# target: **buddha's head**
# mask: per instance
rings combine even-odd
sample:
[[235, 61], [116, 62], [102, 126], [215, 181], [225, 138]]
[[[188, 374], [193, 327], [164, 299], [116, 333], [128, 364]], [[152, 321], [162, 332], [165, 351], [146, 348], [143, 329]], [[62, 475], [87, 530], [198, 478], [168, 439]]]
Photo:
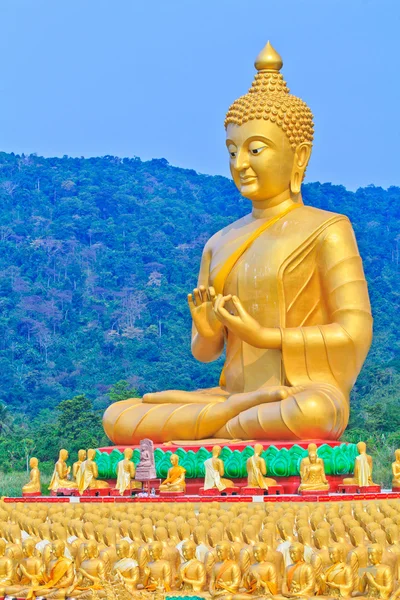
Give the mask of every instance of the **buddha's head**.
[[60, 460], [65, 461], [67, 460], [69, 455], [67, 450], [65, 449], [61, 449], [59, 453], [59, 458]]
[[381, 545], [379, 544], [374, 544], [368, 547], [368, 562], [372, 565], [378, 564], [381, 562], [383, 553], [383, 549]]
[[86, 450], [82, 449], [81, 448], [78, 452], [78, 461], [82, 462], [86, 460]]
[[116, 545], [117, 556], [121, 559], [125, 558], [129, 556], [130, 548], [128, 541], [124, 540], [122, 540]]
[[155, 542], [151, 543], [149, 548], [150, 554], [153, 560], [155, 561], [161, 559], [163, 548], [162, 544], [159, 542]]
[[334, 564], [336, 564], [343, 561], [343, 553], [344, 549], [342, 545], [338, 544], [329, 547], [329, 555], [330, 561]]
[[87, 454], [88, 459], [90, 460], [94, 460], [95, 456], [95, 450], [93, 449], [88, 449]]
[[400, 462], [400, 449], [397, 449], [395, 452], [395, 456], [396, 462]]
[[29, 558], [33, 556], [35, 549], [35, 541], [31, 538], [27, 538], [22, 544], [22, 548], [24, 556]]
[[261, 542], [260, 543], [256, 543], [253, 548], [253, 552], [254, 558], [256, 562], [260, 563], [266, 560], [266, 558], [268, 550], [268, 546]]
[[313, 134], [313, 117], [310, 109], [302, 100], [290, 94], [285, 81], [280, 73], [283, 63], [281, 58], [268, 42], [255, 61], [257, 73], [249, 92], [235, 101], [230, 107], [225, 119], [226, 135], [226, 143], [230, 158], [230, 167], [233, 179], [241, 194], [255, 203], [272, 199], [286, 192], [293, 195], [299, 194], [301, 185], [311, 153]]
[[231, 550], [230, 546], [228, 542], [219, 542], [216, 547], [216, 553], [219, 560], [222, 561], [228, 560], [230, 557], [231, 552], [229, 551]]
[[219, 457], [219, 456], [221, 452], [221, 447], [217, 445], [212, 448], [212, 456], [215, 458]]
[[126, 448], [124, 451], [124, 458], [130, 460], [132, 458], [133, 454], [133, 450], [130, 448]]
[[311, 464], [315, 464], [317, 460], [317, 456], [316, 452], [310, 452], [309, 455], [309, 459]]
[[183, 556], [186, 561], [191, 560], [195, 557], [196, 550], [196, 546], [195, 542], [191, 540], [188, 540], [183, 543], [182, 548], [182, 552]]
[[263, 450], [263, 446], [260, 444], [255, 444], [254, 449], [254, 453], [256, 456], [260, 456], [262, 454]]
[[29, 462], [30, 468], [33, 469], [38, 467], [38, 459], [36, 457], [32, 457]]
[[294, 564], [303, 560], [304, 556], [304, 547], [301, 543], [297, 542], [296, 542], [290, 545], [289, 552], [292, 563]]
[[314, 536], [314, 544], [317, 549], [321, 549], [328, 546], [329, 540], [329, 530], [328, 530], [324, 528], [320, 528], [315, 531]]
[[170, 457], [170, 461], [173, 466], [177, 466], [179, 462], [179, 456], [176, 454], [172, 454]]
[[57, 540], [52, 543], [52, 552], [55, 556], [57, 558], [64, 556], [65, 549], [65, 545], [63, 541], [61, 540]]
[[89, 540], [86, 545], [86, 553], [89, 559], [96, 558], [97, 558], [99, 553], [97, 545], [95, 541], [93, 540]]
[[366, 452], [366, 446], [365, 442], [362, 442], [362, 441], [357, 444], [357, 449], [360, 455], [361, 454], [365, 454]]

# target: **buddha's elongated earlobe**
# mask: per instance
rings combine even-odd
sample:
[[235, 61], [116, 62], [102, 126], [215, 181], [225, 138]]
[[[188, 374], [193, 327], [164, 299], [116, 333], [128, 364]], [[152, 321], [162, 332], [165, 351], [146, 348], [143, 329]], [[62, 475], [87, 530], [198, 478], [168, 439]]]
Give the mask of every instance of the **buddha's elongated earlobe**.
[[312, 147], [311, 143], [303, 142], [296, 148], [295, 153], [292, 172], [290, 182], [290, 189], [293, 194], [297, 194], [300, 193], [301, 185], [310, 156]]

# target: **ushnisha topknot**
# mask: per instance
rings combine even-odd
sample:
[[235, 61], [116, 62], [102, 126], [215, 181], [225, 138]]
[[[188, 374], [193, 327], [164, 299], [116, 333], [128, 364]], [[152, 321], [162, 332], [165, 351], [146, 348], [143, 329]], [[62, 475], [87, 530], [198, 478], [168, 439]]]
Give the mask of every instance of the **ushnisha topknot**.
[[275, 122], [286, 134], [294, 151], [299, 144], [306, 142], [312, 143], [314, 130], [312, 112], [305, 102], [299, 98], [290, 94], [289, 89], [280, 72], [283, 62], [280, 56], [268, 42], [256, 59], [255, 64], [257, 72], [251, 87], [246, 95], [239, 97], [230, 107], [225, 118], [225, 128], [230, 123], [240, 125], [252, 119], [263, 119]]

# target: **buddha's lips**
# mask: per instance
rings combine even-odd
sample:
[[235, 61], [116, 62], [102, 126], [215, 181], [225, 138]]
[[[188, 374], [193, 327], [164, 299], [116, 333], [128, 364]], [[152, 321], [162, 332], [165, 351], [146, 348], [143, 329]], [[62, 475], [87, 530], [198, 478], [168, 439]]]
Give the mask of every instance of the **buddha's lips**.
[[251, 177], [241, 178], [240, 179], [241, 183], [245, 184], [251, 182], [255, 181], [258, 178], [255, 176], [249, 176]]

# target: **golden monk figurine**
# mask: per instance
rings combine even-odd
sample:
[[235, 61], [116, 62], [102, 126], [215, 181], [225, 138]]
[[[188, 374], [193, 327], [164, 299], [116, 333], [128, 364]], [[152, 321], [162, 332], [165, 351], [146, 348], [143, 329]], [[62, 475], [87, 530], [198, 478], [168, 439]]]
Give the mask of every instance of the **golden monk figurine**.
[[19, 563], [17, 569], [17, 573], [19, 576], [19, 583], [5, 589], [6, 595], [14, 595], [20, 598], [25, 598], [32, 595], [32, 590], [44, 583], [44, 569], [41, 558], [35, 555], [35, 540], [28, 538], [22, 543], [23, 558]]
[[400, 449], [395, 450], [395, 462], [392, 463], [392, 476], [393, 474], [392, 483], [392, 488], [400, 488]]
[[268, 486], [276, 486], [277, 484], [276, 480], [266, 477], [267, 471], [266, 461], [261, 455], [263, 451], [263, 446], [260, 444], [255, 444], [254, 449], [254, 455], [248, 458], [246, 462], [247, 474], [248, 481], [247, 482], [247, 486], [253, 488], [258, 488], [268, 490]]
[[64, 556], [65, 550], [65, 545], [62, 540], [58, 540], [52, 543], [52, 547], [53, 559], [50, 563], [49, 567], [49, 578], [46, 582], [46, 584], [35, 589], [35, 597], [40, 596], [53, 600], [65, 599], [73, 589], [75, 580], [75, 570], [73, 561]]
[[78, 584], [71, 593], [71, 597], [79, 598], [81, 596], [86, 596], [87, 592], [94, 589], [99, 597], [103, 597], [106, 595], [103, 584], [107, 576], [106, 565], [103, 560], [99, 558], [99, 550], [97, 544], [94, 540], [88, 540], [85, 546], [85, 558], [77, 569], [78, 580]]
[[289, 440], [306, 439], [338, 440], [346, 427], [349, 416], [349, 395], [370, 347], [372, 336], [372, 319], [366, 281], [352, 226], [346, 216], [303, 205], [301, 186], [311, 153], [313, 137], [313, 117], [308, 105], [290, 93], [281, 73], [282, 59], [269, 43], [255, 61], [257, 73], [249, 92], [234, 102], [226, 115], [226, 142], [233, 179], [241, 194], [253, 203], [251, 212], [215, 234], [206, 244], [203, 252], [197, 286], [187, 298], [193, 321], [192, 354], [200, 362], [215, 361], [226, 350], [225, 364], [217, 387], [192, 392], [173, 390], [147, 394], [141, 399], [128, 399], [109, 406], [104, 416], [104, 429], [114, 444], [132, 444], [147, 436], [156, 443], [174, 440], [199, 440], [208, 438]]
[[144, 575], [143, 580], [144, 588], [148, 591], [154, 592], [161, 589], [162, 591], [167, 592], [171, 590], [172, 583], [171, 578], [171, 566], [169, 561], [162, 558], [163, 550], [163, 545], [159, 542], [152, 542], [149, 547], [150, 556], [151, 560], [144, 569]]
[[118, 462], [117, 469], [117, 477], [116, 488], [119, 492], [122, 497], [125, 491], [130, 491], [132, 488], [141, 487], [140, 482], [134, 482], [135, 474], [135, 465], [132, 461], [133, 451], [131, 448], [126, 448], [123, 453], [125, 458]]
[[368, 549], [368, 558], [370, 566], [365, 571], [361, 578], [360, 585], [360, 591], [364, 593], [367, 598], [377, 598], [381, 600], [388, 600], [392, 594], [394, 585], [392, 569], [388, 565], [382, 564], [383, 547], [378, 544], [372, 544]]
[[87, 459], [83, 461], [77, 473], [76, 479], [78, 486], [79, 493], [82, 494], [89, 489], [105, 489], [109, 487], [108, 483], [104, 481], [98, 480], [98, 468], [96, 462], [94, 461], [95, 455], [95, 450], [90, 448], [87, 452]]
[[205, 472], [204, 490], [214, 489], [215, 488], [221, 491], [225, 490], [227, 488], [234, 487], [234, 483], [230, 480], [223, 478], [224, 472], [224, 465], [223, 461], [220, 457], [221, 447], [217, 445], [212, 448], [212, 456], [204, 462]]
[[354, 477], [350, 478], [345, 478], [343, 481], [344, 484], [352, 485], [356, 485], [360, 487], [376, 486], [372, 479], [373, 462], [371, 456], [366, 453], [366, 446], [365, 442], [359, 442], [357, 445], [357, 449], [359, 453], [355, 460], [354, 473]]
[[118, 560], [114, 565], [112, 571], [112, 575], [120, 580], [129, 593], [133, 593], [136, 589], [139, 578], [139, 567], [137, 561], [130, 556], [130, 546], [129, 542], [125, 540], [121, 540], [117, 545], [117, 552]]
[[73, 464], [72, 471], [72, 475], [75, 481], [76, 481], [77, 474], [80, 468], [81, 464], [85, 461], [87, 456], [86, 454], [86, 450], [82, 449], [81, 448], [78, 452], [78, 461], [77, 461]]
[[238, 563], [230, 558], [230, 547], [228, 542], [220, 542], [216, 547], [217, 561], [213, 568], [209, 587], [209, 591], [212, 598], [217, 598], [223, 600], [232, 600], [233, 596], [238, 593], [241, 581], [241, 571]]
[[23, 486], [22, 491], [23, 495], [28, 494], [36, 494], [40, 495], [41, 493], [40, 472], [38, 466], [39, 462], [36, 457], [32, 457], [29, 462], [30, 470], [31, 468], [29, 482]]
[[263, 598], [277, 595], [278, 591], [278, 574], [274, 564], [266, 560], [268, 552], [268, 546], [261, 542], [254, 545], [253, 552], [255, 562], [246, 570], [242, 578], [241, 587], [245, 588], [246, 592], [233, 595], [233, 600], [245, 600], [250, 598]]
[[304, 548], [302, 544], [295, 541], [290, 547], [289, 551], [292, 564], [287, 567], [282, 587], [283, 596], [290, 597], [304, 597], [306, 598], [314, 595], [315, 587], [315, 573], [313, 567], [304, 561]]
[[160, 492], [185, 492], [186, 488], [185, 479], [186, 470], [181, 466], [179, 464], [179, 457], [177, 454], [173, 454], [170, 456], [170, 460], [172, 467], [168, 471], [167, 478], [161, 483], [159, 488]]
[[4, 539], [0, 537], [0, 597], [5, 597], [5, 589], [11, 586], [13, 582], [15, 575], [15, 568], [14, 561], [10, 557], [6, 555], [6, 543]]
[[206, 573], [204, 563], [196, 558], [196, 544], [191, 540], [186, 540], [182, 547], [182, 552], [184, 560], [183, 564], [179, 568], [177, 580], [178, 580], [178, 588], [183, 591], [197, 593], [203, 591], [206, 581]]
[[349, 598], [352, 596], [353, 586], [354, 586], [352, 569], [345, 561], [345, 548], [341, 545], [334, 545], [329, 548], [329, 554], [332, 565], [327, 567], [320, 576], [323, 588], [322, 591], [325, 595], [335, 598]]
[[326, 478], [323, 461], [320, 458], [318, 463], [317, 460], [317, 454], [314, 450], [309, 453], [309, 463], [304, 468], [301, 475], [301, 483], [298, 489], [299, 492], [306, 491], [329, 491], [329, 483]]
[[59, 453], [59, 458], [55, 465], [52, 477], [50, 482], [49, 489], [50, 490], [56, 493], [59, 488], [70, 489], [77, 489], [77, 483], [67, 480], [71, 470], [67, 465], [66, 462], [68, 458], [68, 451], [62, 448]]

